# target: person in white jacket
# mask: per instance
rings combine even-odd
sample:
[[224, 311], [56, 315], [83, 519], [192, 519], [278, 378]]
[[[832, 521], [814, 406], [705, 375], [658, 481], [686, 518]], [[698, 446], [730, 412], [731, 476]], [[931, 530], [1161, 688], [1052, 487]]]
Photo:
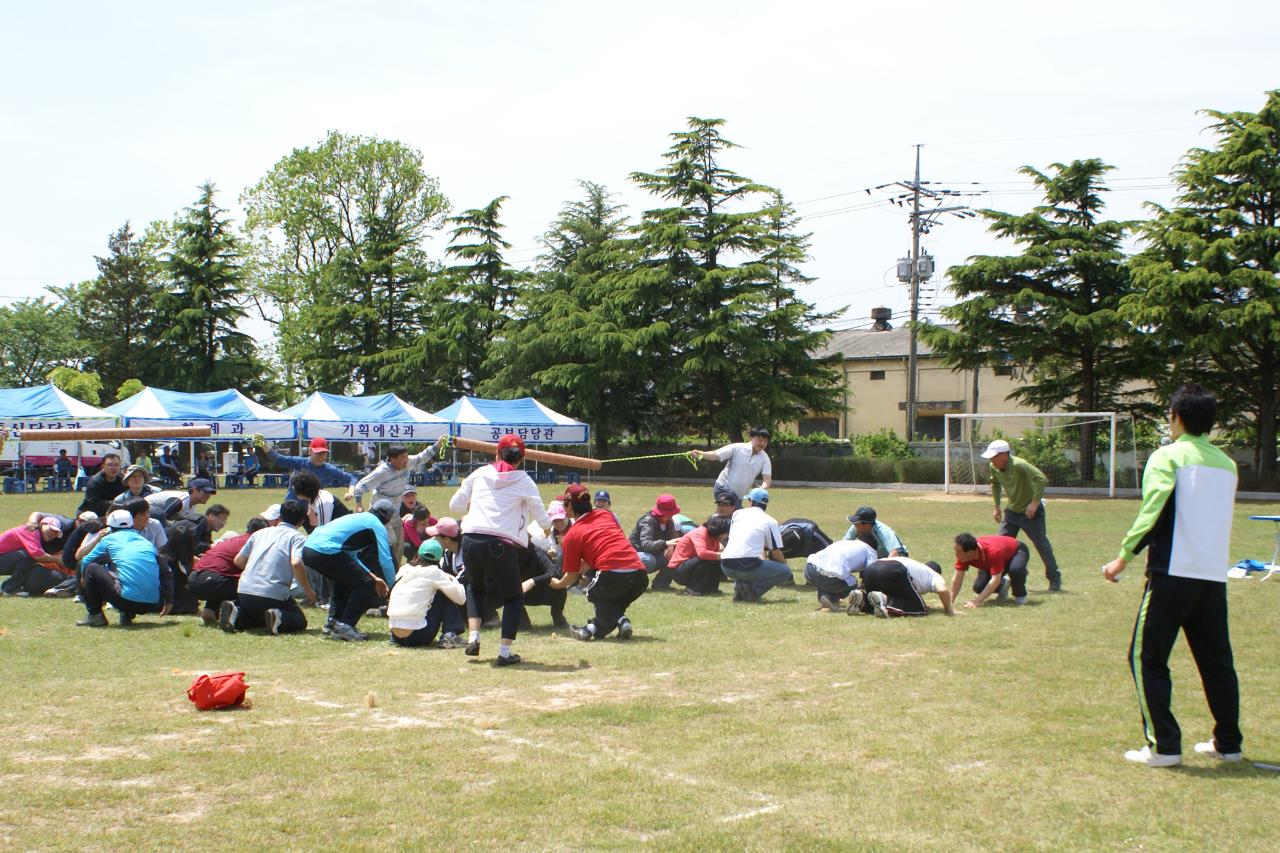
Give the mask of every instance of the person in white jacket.
[[469, 631], [466, 655], [478, 655], [480, 626], [486, 597], [493, 594], [501, 601], [502, 618], [499, 654], [495, 664], [504, 666], [520, 663], [520, 657], [511, 652], [523, 612], [524, 591], [519, 567], [522, 549], [529, 546], [527, 527], [531, 518], [546, 530], [552, 526], [535, 484], [526, 472], [517, 467], [524, 459], [525, 443], [517, 434], [505, 434], [498, 442], [495, 462], [471, 472], [450, 500], [450, 510], [466, 513], [462, 519], [462, 555], [468, 576], [467, 603]]
[[[429, 539], [420, 546], [418, 554], [420, 562], [403, 565], [397, 573], [396, 582], [391, 589], [387, 615], [393, 645], [410, 647], [432, 645], [444, 621], [450, 601], [459, 605], [464, 604], [467, 598], [465, 588], [456, 579], [438, 568], [444, 552], [440, 543]], [[455, 634], [446, 634], [441, 645], [449, 649], [459, 647]]]

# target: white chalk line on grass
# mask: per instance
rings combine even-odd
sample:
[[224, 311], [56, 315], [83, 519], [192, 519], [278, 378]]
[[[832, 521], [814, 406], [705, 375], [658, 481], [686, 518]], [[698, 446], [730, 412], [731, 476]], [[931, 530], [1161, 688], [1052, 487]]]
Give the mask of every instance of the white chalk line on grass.
[[[552, 743], [533, 740], [496, 729], [462, 725], [451, 726], [436, 720], [408, 715], [389, 715], [378, 708], [344, 704], [318, 698], [313, 694], [287, 689], [278, 680], [271, 689], [294, 700], [327, 709], [347, 711], [342, 716], [355, 717], [365, 712], [393, 727], [421, 726], [435, 728], [453, 728], [468, 731], [479, 739], [500, 740], [513, 745], [568, 755], [586, 763], [598, 765], [609, 763], [599, 752], [568, 749], [568, 744], [559, 741]], [[688, 775], [634, 761], [628, 760], [627, 767], [649, 773], [664, 782], [675, 782], [686, 785], [715, 788], [729, 788], [728, 783]], [[760, 803], [758, 807], [717, 818], [718, 823], [732, 823], [775, 812], [781, 808], [770, 795], [757, 791], [745, 791], [736, 787], [731, 787], [734, 794], [752, 799]], [[639, 835], [642, 842], [670, 833], [671, 829]]]

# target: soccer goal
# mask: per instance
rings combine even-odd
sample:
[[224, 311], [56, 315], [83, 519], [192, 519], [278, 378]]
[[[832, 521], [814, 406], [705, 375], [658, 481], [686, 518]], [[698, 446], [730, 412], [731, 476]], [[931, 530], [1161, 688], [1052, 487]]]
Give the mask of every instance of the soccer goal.
[[1003, 438], [1009, 442], [1015, 455], [1026, 459], [1045, 473], [1050, 486], [1102, 492], [1114, 497], [1119, 489], [1139, 488], [1135, 424], [1131, 414], [1118, 412], [1045, 412], [1018, 414], [996, 413], [945, 414], [944, 445], [944, 492], [972, 492], [989, 482], [988, 462], [980, 456], [991, 440]]

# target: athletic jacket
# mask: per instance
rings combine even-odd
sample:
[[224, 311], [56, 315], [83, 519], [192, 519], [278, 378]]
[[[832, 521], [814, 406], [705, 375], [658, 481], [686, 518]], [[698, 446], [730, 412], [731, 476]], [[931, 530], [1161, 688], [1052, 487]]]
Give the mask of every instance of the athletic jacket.
[[1142, 504], [1137, 517], [1123, 542], [1120, 557], [1128, 561], [1144, 548], [1148, 548], [1147, 572], [1224, 582], [1230, 564], [1229, 549], [1237, 475], [1236, 464], [1204, 436], [1184, 434], [1176, 441], [1155, 451], [1147, 462], [1142, 481]]
[[450, 500], [449, 507], [456, 512], [467, 511], [461, 522], [462, 533], [493, 535], [507, 539], [523, 547], [528, 545], [527, 525], [530, 519], [536, 521], [545, 531], [552, 526], [536, 486], [524, 470], [516, 469], [501, 472], [492, 464], [477, 469], [466, 478]]
[[388, 535], [385, 525], [371, 511], [349, 514], [317, 528], [306, 538], [305, 547], [324, 554], [333, 555], [345, 551], [352, 553], [363, 566], [358, 555], [364, 548], [375, 547], [383, 575], [389, 586], [395, 583], [395, 565], [390, 550]]

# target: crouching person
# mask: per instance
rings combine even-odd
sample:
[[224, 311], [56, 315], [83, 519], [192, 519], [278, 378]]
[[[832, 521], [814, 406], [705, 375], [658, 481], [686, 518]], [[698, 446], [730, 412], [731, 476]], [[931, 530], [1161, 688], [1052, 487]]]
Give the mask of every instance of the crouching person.
[[307, 504], [294, 498], [281, 504], [279, 525], [263, 527], [250, 536], [234, 559], [235, 564], [242, 569], [237, 590], [236, 602], [224, 601], [220, 605], [219, 625], [227, 632], [263, 627], [272, 635], [304, 631], [307, 625], [305, 616], [291, 594], [292, 583], [296, 580], [309, 607], [315, 605], [315, 594], [309, 582], [302, 554], [307, 538], [299, 529], [307, 515]]
[[922, 563], [913, 559], [901, 556], [874, 561], [862, 571], [862, 588], [852, 592], [848, 614], [871, 613], [883, 618], [926, 615], [928, 609], [923, 596], [932, 593], [938, 596], [947, 616], [954, 615], [952, 593], [942, 575], [940, 566], [935, 562]]
[[134, 528], [135, 518], [128, 510], [118, 509], [109, 513], [107, 519], [108, 534], [100, 538], [84, 558], [81, 594], [88, 616], [76, 624], [85, 627], [103, 627], [108, 624], [102, 608], [108, 602], [120, 612], [120, 626], [129, 626], [137, 615], [148, 613], [168, 614], [171, 609], [174, 591], [173, 576], [168, 564], [157, 552], [153, 544]]
[[596, 575], [587, 592], [587, 599], [595, 606], [595, 616], [584, 626], [570, 629], [577, 640], [587, 641], [604, 638], [617, 629], [619, 639], [630, 639], [633, 629], [625, 611], [648, 588], [648, 575], [639, 555], [608, 511], [593, 509], [591, 493], [577, 484], [568, 487], [561, 499], [573, 522], [563, 540], [563, 576], [548, 583], [551, 589], [567, 589], [576, 583], [584, 567], [596, 570]]
[[433, 643], [442, 626], [447, 630], [440, 643], [443, 648], [459, 648], [463, 645], [457, 633], [461, 626], [456, 605], [466, 605], [466, 589], [456, 578], [442, 571], [439, 565], [445, 549], [433, 538], [422, 543], [418, 550], [418, 562], [401, 566], [391, 589], [387, 615], [393, 644], [408, 647], [427, 646]]
[[877, 560], [875, 549], [862, 540], [840, 540], [831, 544], [808, 557], [805, 572], [806, 582], [816, 589], [819, 608], [834, 612], [839, 608], [839, 601], [859, 588], [858, 575]]

